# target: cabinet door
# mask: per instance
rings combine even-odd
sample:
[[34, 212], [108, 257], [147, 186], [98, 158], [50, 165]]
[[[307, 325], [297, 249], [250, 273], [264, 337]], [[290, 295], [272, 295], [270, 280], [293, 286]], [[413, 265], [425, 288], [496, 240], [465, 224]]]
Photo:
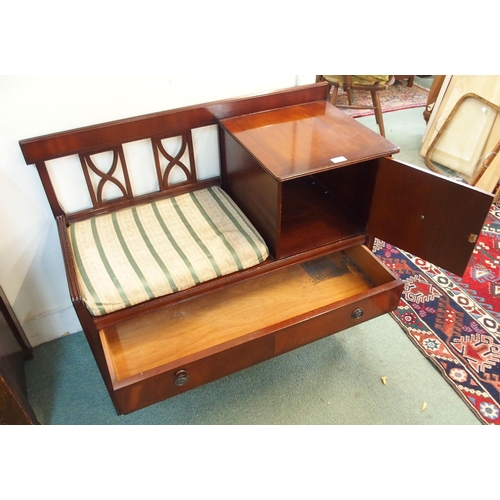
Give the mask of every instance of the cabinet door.
[[379, 162], [379, 167], [368, 225], [368, 233], [458, 275], [463, 275], [493, 200], [490, 194], [422, 169], [387, 158], [381, 158]]

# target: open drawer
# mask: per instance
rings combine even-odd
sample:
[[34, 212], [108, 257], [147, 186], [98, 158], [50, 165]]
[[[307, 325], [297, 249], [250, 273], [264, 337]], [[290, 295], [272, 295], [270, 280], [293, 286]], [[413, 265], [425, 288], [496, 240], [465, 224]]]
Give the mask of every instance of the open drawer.
[[403, 285], [365, 246], [358, 246], [309, 261], [274, 270], [220, 289], [184, 301], [101, 330], [100, 336], [112, 381], [115, 404], [120, 413], [128, 413], [209, 382], [393, 310], [397, 307]]

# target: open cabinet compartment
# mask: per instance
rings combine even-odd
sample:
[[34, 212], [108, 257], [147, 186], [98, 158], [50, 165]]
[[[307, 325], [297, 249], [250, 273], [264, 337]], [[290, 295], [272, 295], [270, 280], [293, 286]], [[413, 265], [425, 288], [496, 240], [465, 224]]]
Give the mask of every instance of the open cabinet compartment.
[[378, 166], [377, 159], [398, 152], [398, 147], [348, 117], [345, 113], [322, 102], [314, 102], [291, 108], [286, 108], [228, 119], [221, 122], [221, 155], [223, 187], [243, 210], [266, 241], [274, 258], [279, 260], [320, 248], [339, 246], [346, 247], [356, 245], [365, 235]]
[[346, 246], [360, 236], [365, 236], [378, 166], [377, 161], [369, 161], [338, 168], [308, 176], [282, 182], [282, 201], [280, 245], [280, 257], [288, 257], [317, 248], [342, 242]]
[[309, 176], [285, 182], [282, 187], [282, 211], [280, 223], [279, 252], [279, 258], [285, 258], [340, 241], [356, 237], [365, 234], [365, 228], [355, 220], [351, 211], [336, 195], [327, 189], [318, 177]]

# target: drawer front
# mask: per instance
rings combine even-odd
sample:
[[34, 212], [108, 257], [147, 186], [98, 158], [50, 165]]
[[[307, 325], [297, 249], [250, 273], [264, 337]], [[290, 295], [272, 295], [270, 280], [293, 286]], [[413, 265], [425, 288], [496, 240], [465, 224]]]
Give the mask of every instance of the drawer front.
[[396, 309], [398, 305], [403, 285], [397, 283], [396, 286], [387, 290], [380, 291], [374, 295], [340, 305], [334, 309], [318, 315], [304, 322], [298, 323], [276, 333], [275, 338], [275, 355], [281, 354], [367, 321]]
[[190, 390], [274, 357], [274, 340], [273, 335], [267, 335], [203, 358], [198, 360], [181, 364], [176, 368], [149, 378], [142, 380], [116, 390], [117, 412], [126, 414]]
[[397, 308], [402, 285], [400, 285], [353, 302], [345, 301], [343, 305], [271, 334], [251, 340], [245, 343], [185, 364], [181, 364], [174, 369], [134, 383], [116, 390], [117, 409], [119, 413], [129, 413], [203, 385], [289, 351], [379, 316]]

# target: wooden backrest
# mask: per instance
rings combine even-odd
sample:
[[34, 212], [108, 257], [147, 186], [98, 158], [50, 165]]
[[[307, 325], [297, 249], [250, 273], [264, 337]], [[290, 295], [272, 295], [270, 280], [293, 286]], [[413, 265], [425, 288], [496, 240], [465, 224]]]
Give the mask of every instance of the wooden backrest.
[[[196, 184], [202, 185], [198, 179], [193, 148], [192, 130], [217, 124], [221, 119], [314, 101], [326, 99], [326, 83], [308, 85], [257, 96], [219, 101], [197, 105], [110, 122], [24, 140], [19, 143], [27, 164], [35, 164], [55, 217], [64, 216], [70, 219], [80, 219], [143, 202], [147, 200], [166, 196], [190, 189]], [[73, 214], [66, 213], [60, 203], [46, 165], [48, 161], [73, 155], [78, 155], [92, 207]], [[158, 182], [158, 190], [138, 196], [133, 192], [124, 148], [125, 144], [141, 140], [149, 140], [153, 151], [154, 163], [151, 168], [155, 169]], [[163, 140], [179, 137], [181, 143], [178, 152], [167, 151]], [[112, 158], [104, 167], [97, 164], [93, 158], [105, 152]], [[184, 180], [171, 183], [170, 174], [174, 168], [183, 172]], [[104, 187], [112, 185], [118, 194], [110, 200], [103, 196]]]

